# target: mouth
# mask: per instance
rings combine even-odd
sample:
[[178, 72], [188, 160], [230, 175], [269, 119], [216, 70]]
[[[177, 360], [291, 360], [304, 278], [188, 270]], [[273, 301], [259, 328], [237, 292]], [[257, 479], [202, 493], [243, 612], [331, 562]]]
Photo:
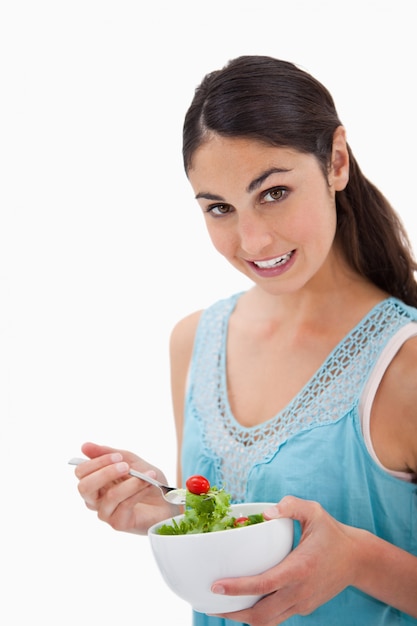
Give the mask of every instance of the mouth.
[[253, 261], [254, 265], [261, 269], [269, 269], [284, 265], [289, 261], [294, 254], [294, 249], [288, 253], [284, 255], [266, 260], [262, 261]]

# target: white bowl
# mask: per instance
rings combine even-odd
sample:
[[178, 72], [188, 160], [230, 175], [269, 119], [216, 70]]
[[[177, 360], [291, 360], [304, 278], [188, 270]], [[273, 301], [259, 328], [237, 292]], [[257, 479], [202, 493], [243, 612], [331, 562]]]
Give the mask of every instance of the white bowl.
[[[270, 520], [253, 525], [214, 532], [180, 535], [160, 535], [156, 532], [158, 527], [171, 522], [172, 518], [153, 525], [148, 532], [153, 555], [165, 581], [172, 591], [190, 604], [196, 611], [204, 613], [223, 613], [240, 610], [253, 606], [262, 596], [235, 596], [219, 595], [211, 592], [211, 586], [217, 580], [227, 577], [237, 577], [259, 574], [277, 564], [291, 551], [293, 542], [293, 520], [286, 518]], [[274, 504], [270, 503], [244, 503], [231, 505], [231, 515], [237, 518], [243, 516], [260, 513]], [[181, 519], [182, 515], [173, 518], [177, 521]]]

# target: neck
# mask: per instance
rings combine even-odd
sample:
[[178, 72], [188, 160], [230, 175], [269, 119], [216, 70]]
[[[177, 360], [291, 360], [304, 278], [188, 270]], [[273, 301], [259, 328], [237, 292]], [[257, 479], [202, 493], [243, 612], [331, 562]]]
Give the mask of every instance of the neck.
[[334, 267], [327, 271], [327, 276], [316, 277], [307, 285], [295, 292], [278, 294], [267, 291], [257, 284], [244, 296], [242, 311], [255, 322], [276, 323], [282, 324], [287, 322], [290, 327], [307, 325], [312, 326], [326, 324], [338, 319], [358, 318], [388, 295], [367, 280], [345, 267], [344, 271], [336, 271]]

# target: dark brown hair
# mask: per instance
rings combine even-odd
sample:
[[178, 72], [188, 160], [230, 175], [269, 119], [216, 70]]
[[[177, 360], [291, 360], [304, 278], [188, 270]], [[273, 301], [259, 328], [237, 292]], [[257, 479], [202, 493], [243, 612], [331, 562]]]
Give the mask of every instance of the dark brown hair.
[[[341, 125], [332, 97], [326, 88], [312, 76], [291, 63], [266, 56], [241, 56], [229, 62], [223, 69], [207, 74], [197, 88], [192, 102], [186, 114], [183, 129], [183, 156], [186, 173], [192, 166], [192, 157], [197, 148], [210, 138], [210, 134], [215, 133], [227, 137], [242, 137], [255, 139], [269, 145], [290, 147], [304, 153], [315, 154], [326, 178], [331, 158], [334, 131]], [[350, 161], [349, 181], [344, 191], [336, 192], [337, 224], [337, 236], [349, 264], [359, 273], [390, 294], [413, 306], [417, 306], [417, 283], [414, 273], [417, 269], [408, 238], [400, 219], [383, 194], [364, 176], [348, 146]]]

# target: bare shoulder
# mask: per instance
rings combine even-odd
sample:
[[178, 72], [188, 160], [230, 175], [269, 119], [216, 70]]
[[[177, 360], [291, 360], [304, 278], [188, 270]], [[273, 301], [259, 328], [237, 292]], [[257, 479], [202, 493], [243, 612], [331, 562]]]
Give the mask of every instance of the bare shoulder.
[[377, 393], [372, 411], [371, 430], [373, 434], [374, 441], [385, 459], [385, 465], [394, 469], [417, 472], [417, 336], [407, 340], [393, 359], [384, 375]]
[[192, 313], [178, 321], [171, 332], [170, 343], [170, 348], [171, 358], [178, 358], [190, 356], [198, 323], [201, 315], [201, 310]]
[[[171, 391], [176, 431], [177, 435], [178, 459], [180, 459], [181, 455], [184, 415], [186, 384], [191, 358], [194, 343], [194, 339], [201, 311], [196, 311], [177, 322], [172, 331], [170, 339], [171, 387]], [[178, 466], [178, 484], [181, 484], [181, 473]]]
[[182, 410], [187, 377], [189, 369], [197, 326], [202, 311], [197, 311], [182, 319], [175, 325], [171, 333], [170, 342], [171, 383], [174, 403], [177, 413]]
[[417, 336], [414, 336], [405, 342], [393, 360], [388, 370], [388, 374], [391, 379], [392, 384], [397, 390], [399, 397], [403, 397], [404, 401], [413, 400], [413, 407], [416, 407], [416, 414], [417, 411]]

